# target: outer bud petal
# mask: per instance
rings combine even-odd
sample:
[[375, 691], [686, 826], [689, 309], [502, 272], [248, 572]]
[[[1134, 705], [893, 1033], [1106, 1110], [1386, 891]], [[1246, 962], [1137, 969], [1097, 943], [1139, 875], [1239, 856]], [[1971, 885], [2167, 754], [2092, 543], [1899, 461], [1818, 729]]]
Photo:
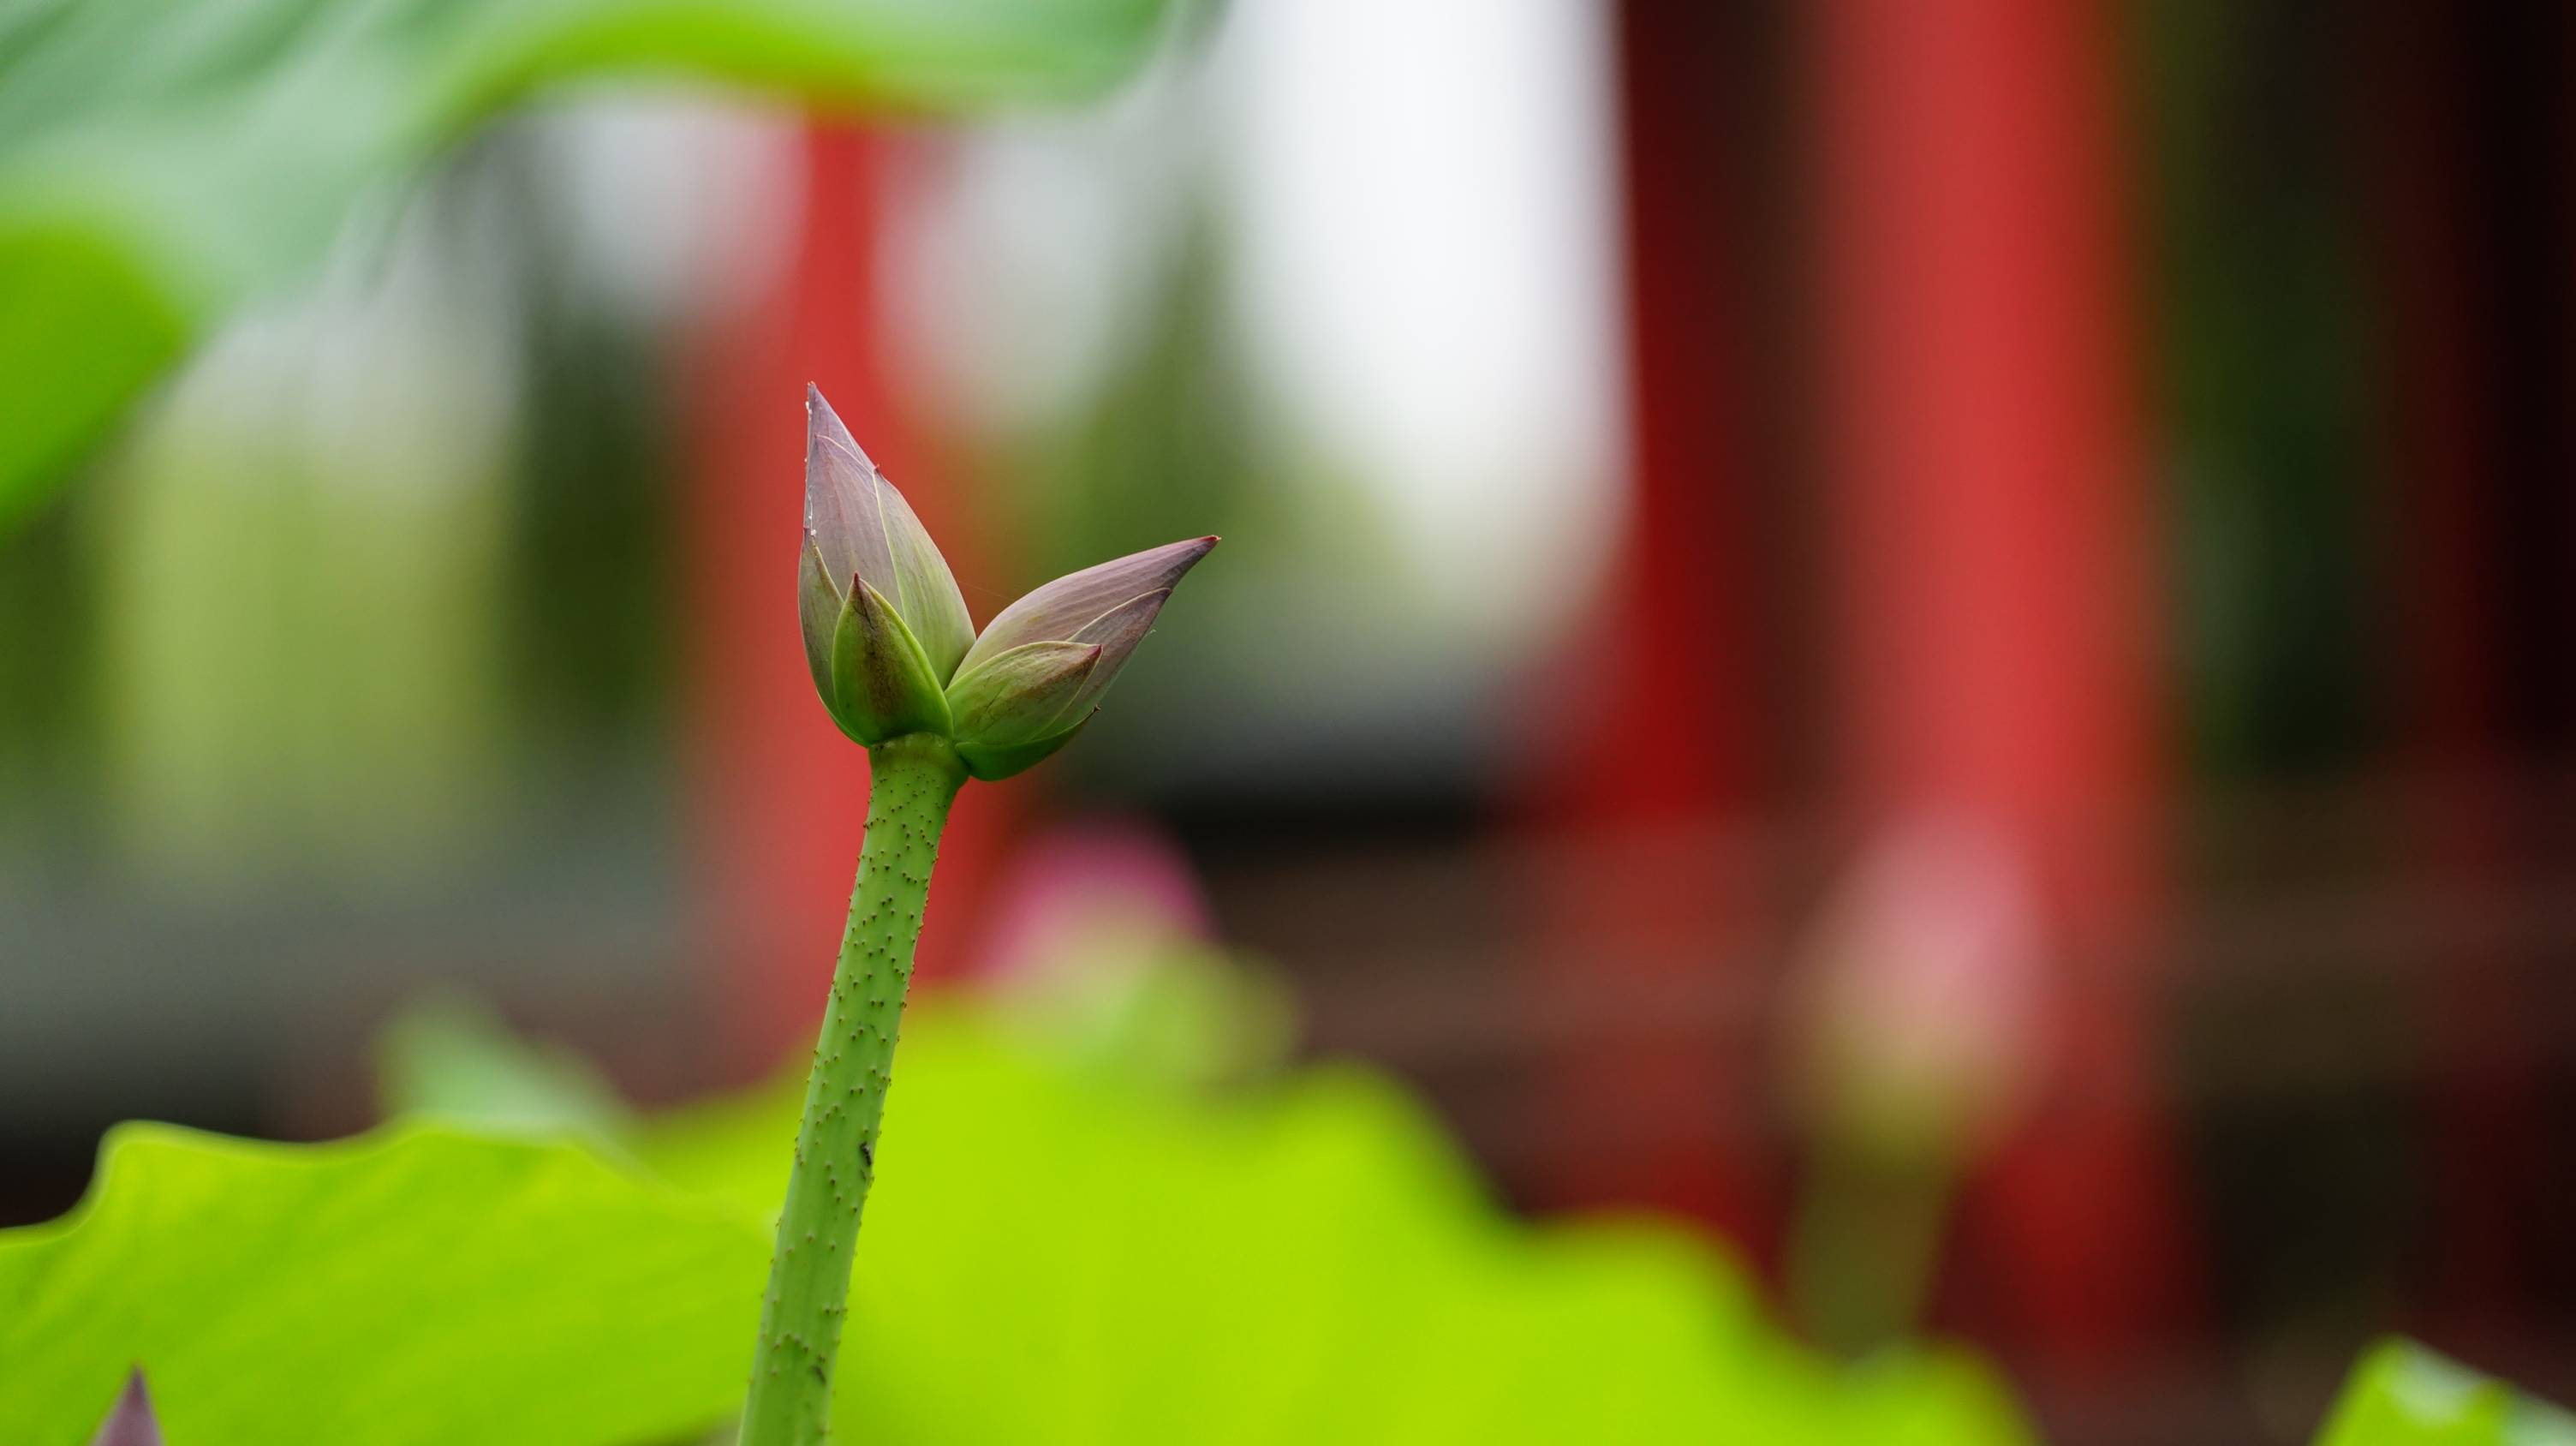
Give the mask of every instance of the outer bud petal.
[[1084, 715], [1062, 730], [1044, 737], [1021, 743], [987, 744], [959, 742], [957, 751], [972, 777], [985, 781], [994, 781], [1012, 776], [1042, 761], [1071, 741], [1088, 723], [1092, 715]]
[[880, 594], [863, 580], [854, 577], [835, 628], [830, 654], [827, 705], [844, 732], [865, 746], [910, 733], [948, 733], [951, 724], [948, 706], [917, 640], [904, 620]]
[[1083, 693], [1072, 703], [1072, 711], [1079, 713], [1093, 709], [1147, 632], [1172, 592], [1164, 587], [1126, 600], [1083, 626], [1073, 635], [1076, 642], [1093, 644], [1102, 650], [1102, 660], [1086, 680]]
[[1108, 641], [1105, 636], [1084, 636], [1109, 624], [1110, 617], [1147, 596], [1154, 599], [1122, 647], [1112, 647], [1101, 671], [1113, 675], [1173, 586], [1220, 541], [1212, 536], [1173, 543], [1078, 571], [1037, 588], [995, 616], [967, 654], [966, 668], [1028, 643], [1047, 641]]
[[1061, 732], [1084, 715], [1073, 707], [1102, 659], [1104, 648], [1093, 642], [1045, 642], [1025, 645], [985, 660], [959, 674], [947, 694], [958, 742], [988, 745], [1015, 744]]

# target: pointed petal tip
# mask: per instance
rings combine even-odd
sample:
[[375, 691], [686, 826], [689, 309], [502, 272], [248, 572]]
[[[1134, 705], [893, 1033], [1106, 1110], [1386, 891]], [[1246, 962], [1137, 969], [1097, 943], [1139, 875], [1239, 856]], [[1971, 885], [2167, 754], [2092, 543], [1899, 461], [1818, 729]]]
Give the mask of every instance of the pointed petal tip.
[[138, 1364], [131, 1371], [124, 1387], [93, 1440], [93, 1446], [160, 1446], [162, 1437], [142, 1368]]
[[1150, 564], [1159, 568], [1159, 584], [1167, 588], [1175, 584], [1215, 549], [1222, 539], [1214, 534], [1170, 543], [1122, 558], [1103, 567], [1110, 568], [1131, 564]]
[[812, 478], [812, 454], [815, 449], [828, 443], [846, 451], [868, 473], [876, 474], [876, 480], [882, 481], [882, 473], [816, 384], [809, 381], [806, 400], [809, 460], [809, 486]]

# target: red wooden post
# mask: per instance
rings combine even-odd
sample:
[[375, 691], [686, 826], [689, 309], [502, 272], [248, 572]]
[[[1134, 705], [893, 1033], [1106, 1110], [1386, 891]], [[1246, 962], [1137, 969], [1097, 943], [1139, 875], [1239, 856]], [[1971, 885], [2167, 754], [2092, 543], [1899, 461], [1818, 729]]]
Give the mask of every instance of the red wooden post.
[[[791, 260], [773, 286], [704, 343], [691, 379], [698, 447], [684, 540], [694, 633], [690, 661], [696, 868], [705, 885], [722, 1018], [743, 1067], [767, 1067], [811, 1038], [840, 935], [866, 807], [865, 754], [837, 732], [813, 694], [793, 613], [795, 545], [801, 518], [805, 384], [816, 382], [922, 516], [962, 579], [986, 575], [969, 515], [901, 414], [884, 350], [876, 268], [884, 143], [847, 128], [816, 125], [803, 137], [805, 193]], [[921, 950], [923, 971], [936, 974], [966, 934], [967, 905], [992, 863], [1013, 806], [1007, 789], [971, 788], [960, 799], [945, 840]]]
[[[1756, 710], [1744, 566], [1749, 544], [1736, 412], [1739, 333], [1724, 182], [1728, 168], [1719, 88], [1726, 60], [1725, 8], [1690, 0], [1629, 0], [1619, 7], [1617, 46], [1632, 383], [1630, 513], [1604, 612], [1562, 666], [1580, 679], [1581, 712], [1570, 755], [1540, 760], [1534, 769], [1539, 822], [1551, 835], [1610, 846], [1742, 816], [1751, 798]], [[1709, 1040], [1680, 1035], [1641, 1041], [1624, 1036], [1585, 1039], [1542, 1073], [1545, 1135], [1561, 1142], [1542, 1193], [1551, 1206], [1649, 1205], [1705, 1218], [1741, 1241], [1758, 1238], [1759, 1199], [1743, 1159], [1724, 1156], [1719, 1141], [1746, 1138], [1759, 1083], [1750, 1060], [1724, 1058]], [[1745, 924], [1746, 879], [1664, 876], [1614, 856], [1601, 868], [1535, 881], [1546, 919], [1535, 961], [1541, 999], [1604, 994], [1644, 999], [1688, 984], [1720, 957], [1727, 934]]]
[[2151, 498], [2135, 364], [2123, 157], [2102, 7], [2055, 0], [1827, 0], [1814, 15], [1827, 345], [1825, 425], [1839, 597], [1844, 760], [1865, 826], [1922, 812], [1967, 814], [2000, 826], [2035, 860], [2066, 978], [2051, 1104], [1968, 1197], [1969, 1216], [2014, 1263], [2011, 1325], [2067, 1362], [2109, 1365], [2148, 1331], [2173, 1323], [2186, 1261], [2145, 1054], [2151, 990], [2136, 971], [2158, 903], [2155, 792], [2162, 780]]

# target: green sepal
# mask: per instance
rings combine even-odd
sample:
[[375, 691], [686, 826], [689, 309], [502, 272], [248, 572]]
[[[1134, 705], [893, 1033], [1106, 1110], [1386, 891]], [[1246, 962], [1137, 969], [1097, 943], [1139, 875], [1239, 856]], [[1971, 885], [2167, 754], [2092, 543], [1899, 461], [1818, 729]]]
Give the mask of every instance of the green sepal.
[[1102, 658], [1104, 648], [1093, 643], [1039, 642], [1015, 648], [983, 661], [956, 678], [946, 692], [958, 739], [989, 748], [1026, 742], [1061, 732], [1076, 700]]
[[1059, 731], [1031, 741], [1000, 744], [982, 744], [960, 739], [955, 746], [971, 777], [990, 782], [1009, 777], [1041, 762], [1069, 742], [1096, 716], [1096, 712]]
[[900, 614], [873, 588], [854, 576], [832, 639], [830, 710], [846, 735], [869, 747], [898, 736], [916, 733], [949, 734], [952, 716], [925, 653]]

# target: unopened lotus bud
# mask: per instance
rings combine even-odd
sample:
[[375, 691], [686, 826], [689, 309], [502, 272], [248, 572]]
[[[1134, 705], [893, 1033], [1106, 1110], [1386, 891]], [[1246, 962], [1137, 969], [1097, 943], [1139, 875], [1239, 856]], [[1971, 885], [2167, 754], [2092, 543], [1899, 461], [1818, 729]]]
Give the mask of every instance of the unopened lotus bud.
[[813, 682], [839, 726], [870, 749], [869, 813], [849, 917], [807, 1089], [740, 1431], [742, 1446], [785, 1446], [822, 1439], [831, 1418], [831, 1386], [861, 1209], [875, 1170], [875, 1148], [901, 1010], [942, 827], [966, 777], [1001, 779], [1046, 758], [1080, 730], [1182, 576], [1217, 540], [1201, 537], [1059, 578], [1005, 609], [977, 640], [949, 568], [900, 495], [866, 459], [818, 393], [810, 391], [805, 540], [800, 561], [800, 617]]
[[800, 567], [800, 613], [809, 668], [818, 692], [845, 733], [867, 745], [910, 732], [946, 732], [946, 706], [940, 694], [974, 637], [962, 596], [941, 554], [901, 495], [859, 448], [819, 392], [809, 388], [805, 542]]
[[2022, 855], [2005, 833], [1962, 818], [1922, 817], [1901, 824], [1875, 844], [1835, 900], [1803, 962], [1804, 1040], [1796, 1083], [1813, 1124], [1835, 1136], [1839, 1147], [1885, 1158], [1927, 1155], [1948, 1159], [1974, 1152], [2008, 1123], [2033, 1077], [2042, 1044], [2046, 957], [2035, 890]]
[[816, 689], [842, 730], [867, 746], [916, 732], [950, 737], [970, 774], [987, 780], [1008, 777], [1051, 755], [1080, 731], [1181, 577], [1217, 543], [1213, 536], [1179, 542], [1080, 571], [1042, 586], [1003, 610], [978, 638], [946, 562], [902, 497], [860, 450], [818, 391], [810, 390], [805, 542], [800, 568], [800, 611], [808, 662]]
[[1169, 544], [1079, 571], [1038, 588], [1000, 612], [974, 642], [949, 689], [958, 749], [974, 776], [990, 779], [1009, 776], [1051, 755], [1079, 730], [1149, 629], [1178, 580], [1218, 543], [1213, 536]]
[[142, 1372], [138, 1369], [131, 1373], [123, 1390], [92, 1439], [91, 1446], [162, 1446], [163, 1438]]

